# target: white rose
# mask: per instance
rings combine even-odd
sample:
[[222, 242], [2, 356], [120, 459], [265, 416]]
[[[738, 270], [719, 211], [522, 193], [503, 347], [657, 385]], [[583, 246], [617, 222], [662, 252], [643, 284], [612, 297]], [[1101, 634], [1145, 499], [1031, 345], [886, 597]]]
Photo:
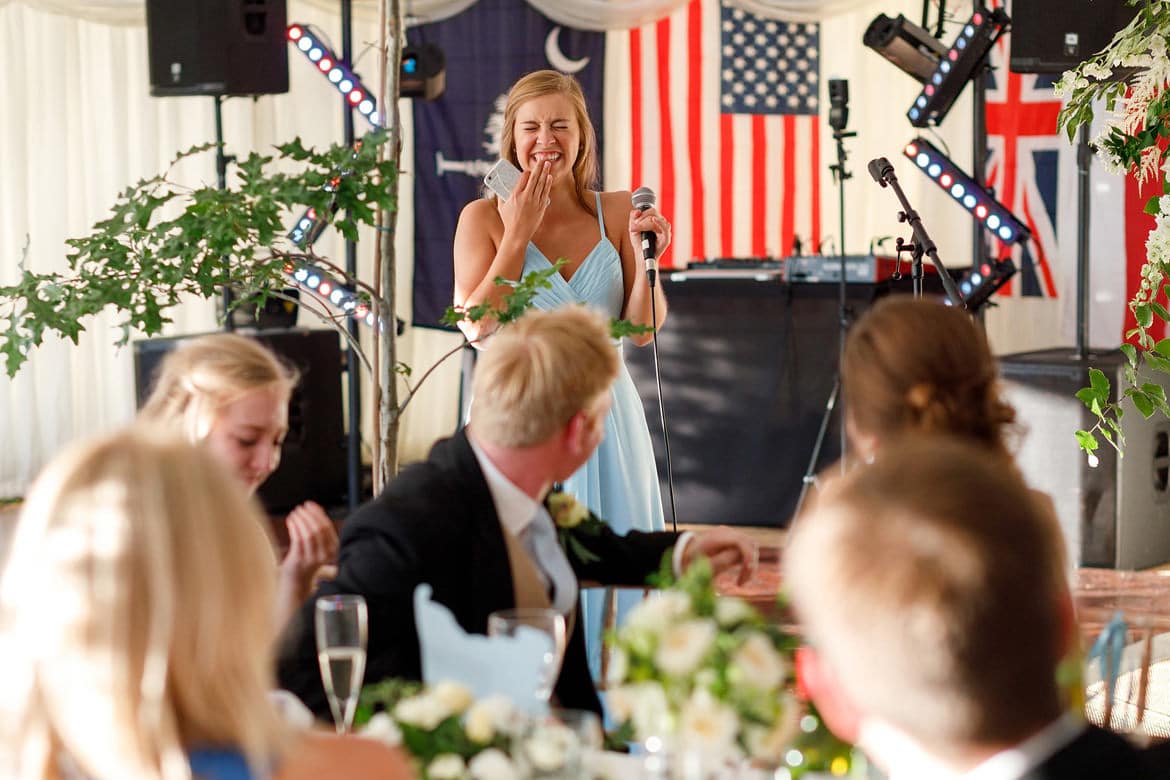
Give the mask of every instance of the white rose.
[[562, 725], [547, 725], [535, 729], [524, 745], [524, 754], [535, 770], [546, 773], [563, 768], [567, 762], [567, 756], [575, 741], [574, 733]]
[[671, 676], [682, 676], [692, 673], [701, 663], [709, 652], [715, 641], [717, 630], [715, 623], [708, 619], [683, 621], [669, 628], [663, 635], [655, 654], [655, 662], [662, 671]]
[[467, 712], [464, 718], [465, 731], [471, 739], [482, 744], [490, 742], [498, 731], [506, 731], [515, 714], [515, 710], [507, 697], [498, 695], [485, 698], [474, 703]]
[[613, 686], [618, 685], [624, 682], [629, 669], [629, 657], [621, 647], [617, 647], [612, 650], [610, 657], [609, 664], [606, 671], [606, 681], [609, 686]]
[[725, 755], [733, 752], [735, 739], [739, 729], [739, 720], [734, 710], [728, 706], [720, 702], [707, 691], [701, 690], [695, 692], [683, 708], [680, 718], [679, 731], [681, 742], [689, 748], [710, 755]]
[[731, 626], [749, 620], [756, 614], [752, 606], [742, 599], [735, 597], [721, 597], [716, 600], [715, 613], [715, 620], [722, 626]]
[[655, 634], [659, 634], [677, 620], [691, 612], [691, 602], [689, 596], [684, 593], [676, 591], [663, 591], [651, 595], [633, 607], [626, 617], [626, 626], [638, 630], [643, 630]]
[[379, 712], [373, 715], [361, 732], [363, 736], [377, 740], [394, 747], [400, 745], [402, 741], [401, 731], [387, 712]]
[[473, 780], [520, 780], [521, 776], [514, 763], [502, 750], [490, 748], [479, 753], [469, 762], [468, 767]]
[[394, 712], [395, 719], [427, 731], [433, 730], [444, 720], [452, 714], [449, 708], [439, 699], [429, 694], [425, 693], [402, 700], [396, 705]]
[[426, 768], [426, 773], [430, 780], [463, 780], [467, 773], [467, 766], [460, 755], [447, 753], [436, 756]]
[[773, 764], [778, 764], [782, 758], [785, 750], [790, 746], [799, 729], [801, 709], [799, 704], [792, 696], [784, 695], [781, 699], [781, 711], [775, 723], [769, 728], [758, 726], [751, 726], [745, 729], [745, 740], [750, 756], [754, 759]]
[[648, 682], [637, 685], [632, 715], [636, 734], [643, 739], [652, 735], [659, 735], [672, 732], [674, 727], [664, 690], [659, 684]]
[[650, 682], [643, 682], [606, 690], [606, 706], [616, 723], [623, 724], [629, 722], [633, 724], [636, 738], [642, 739], [652, 736], [662, 736], [671, 732], [673, 725], [664, 691], [658, 683]]
[[776, 650], [770, 639], [760, 632], [753, 632], [732, 657], [732, 665], [741, 675], [746, 684], [764, 691], [772, 691], [779, 687], [785, 678], [787, 670], [784, 660]]
[[473, 703], [473, 695], [467, 687], [458, 683], [447, 681], [443, 681], [434, 686], [429, 693], [445, 705], [452, 714], [462, 714]]

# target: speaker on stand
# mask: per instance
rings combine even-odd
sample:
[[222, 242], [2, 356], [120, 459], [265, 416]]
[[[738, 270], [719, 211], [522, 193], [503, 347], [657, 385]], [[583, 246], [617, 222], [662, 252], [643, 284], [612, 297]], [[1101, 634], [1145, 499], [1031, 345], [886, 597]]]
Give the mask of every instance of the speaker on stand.
[[287, 24], [285, 0], [147, 0], [146, 13], [151, 94], [155, 97], [197, 95], [251, 95], [286, 93], [289, 88], [287, 41], [285, 35]]

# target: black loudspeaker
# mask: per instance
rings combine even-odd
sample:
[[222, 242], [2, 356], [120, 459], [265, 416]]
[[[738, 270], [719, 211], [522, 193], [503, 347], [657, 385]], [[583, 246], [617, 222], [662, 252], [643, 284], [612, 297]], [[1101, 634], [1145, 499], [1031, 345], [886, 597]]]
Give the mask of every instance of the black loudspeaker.
[[1010, 9], [1012, 21], [1010, 33], [1010, 70], [1019, 73], [1062, 73], [1103, 49], [1117, 32], [1134, 18], [1138, 7], [1127, 4], [1127, 0], [1014, 0]]
[[[783, 527], [792, 517], [836, 374], [839, 337], [838, 285], [758, 281], [748, 278], [701, 278], [699, 274], [661, 274], [660, 279], [670, 304], [668, 319], [657, 337], [679, 522]], [[654, 444], [668, 525], [670, 521], [666, 465], [651, 347], [637, 348], [627, 342], [623, 354], [642, 399]], [[847, 303], [855, 319], [889, 291], [910, 293], [910, 280], [905, 276], [899, 283], [847, 284]], [[816, 470], [824, 470], [840, 458], [839, 414], [832, 414]], [[934, 295], [942, 296], [933, 277], [926, 279]]]
[[1118, 353], [1093, 353], [1086, 359], [1078, 359], [1071, 349], [1058, 349], [1009, 355], [1000, 359], [1007, 398], [1015, 407], [1024, 432], [1016, 456], [1028, 484], [1052, 497], [1065, 537], [1070, 561], [1079, 566], [1133, 569], [1163, 564], [1170, 560], [1170, 422], [1160, 415], [1146, 420], [1130, 404], [1121, 421], [1126, 443], [1122, 459], [1104, 440], [1097, 454], [1099, 463], [1093, 468], [1077, 445], [1073, 431], [1092, 427], [1095, 419], [1074, 394], [1088, 383], [1088, 368], [1100, 368], [1108, 378], [1114, 391], [1123, 383], [1124, 358]]
[[[247, 334], [262, 342], [299, 371], [301, 380], [293, 392], [289, 407], [289, 431], [284, 443], [279, 467], [257, 491], [265, 509], [272, 513], [282, 513], [306, 500], [313, 500], [327, 507], [338, 504], [345, 498], [347, 489], [346, 446], [343, 416], [341, 380], [342, 356], [337, 333], [331, 330], [290, 329], [261, 331]], [[149, 395], [158, 366], [164, 355], [190, 337], [176, 337], [133, 342], [137, 402], [140, 407]]]
[[147, 0], [146, 11], [151, 92], [153, 96], [216, 95], [250, 95], [285, 93], [289, 88], [285, 0]]

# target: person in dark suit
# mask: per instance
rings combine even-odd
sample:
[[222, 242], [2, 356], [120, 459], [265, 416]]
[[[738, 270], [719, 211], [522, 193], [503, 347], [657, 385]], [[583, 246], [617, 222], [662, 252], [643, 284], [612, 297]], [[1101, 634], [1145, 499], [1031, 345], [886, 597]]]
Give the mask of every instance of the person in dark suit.
[[[437, 442], [425, 461], [406, 467], [379, 497], [354, 513], [343, 528], [336, 580], [321, 584], [316, 594], [353, 593], [364, 595], [370, 611], [366, 681], [395, 677], [418, 679], [421, 673], [412, 597], [417, 584], [430, 583], [433, 599], [449, 608], [465, 631], [485, 634], [489, 613], [504, 608], [551, 605], [567, 615], [572, 627], [554, 697], [561, 706], [600, 711], [600, 704], [587, 667], [580, 621], [574, 619], [579, 578], [615, 585], [643, 585], [669, 552], [676, 570], [685, 569], [696, 556], [708, 557], [717, 571], [739, 566], [741, 583], [752, 575], [758, 553], [746, 535], [723, 527], [697, 534], [631, 532], [621, 537], [605, 526], [581, 539], [591, 556], [566, 555], [556, 543], [553, 522], [542, 501], [553, 485], [576, 471], [599, 444], [620, 361], [603, 317], [583, 307], [569, 306], [546, 312], [532, 311], [492, 336], [474, 372], [475, 419], [452, 438]], [[314, 597], [309, 599], [284, 634], [278, 669], [279, 682], [321, 716], [329, 711], [320, 678], [313, 628]]]
[[811, 648], [801, 659], [801, 680], [829, 726], [843, 739], [859, 744], [890, 780], [1069, 780], [1108, 777], [1112, 780], [1144, 780], [1155, 776], [1151, 761], [1122, 737], [1085, 723], [1082, 715], [1071, 711], [1056, 678], [1057, 666], [1075, 644], [1077, 636], [1060, 529], [1054, 517], [1037, 505], [1020, 476], [973, 441], [919, 435], [883, 443], [874, 460], [832, 483], [793, 524], [782, 562], [794, 609]]

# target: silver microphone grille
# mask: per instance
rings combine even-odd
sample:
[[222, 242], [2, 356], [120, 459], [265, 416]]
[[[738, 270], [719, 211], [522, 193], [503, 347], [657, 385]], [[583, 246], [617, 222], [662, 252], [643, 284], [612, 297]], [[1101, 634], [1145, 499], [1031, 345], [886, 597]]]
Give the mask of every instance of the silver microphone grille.
[[656, 197], [654, 192], [650, 188], [642, 186], [636, 189], [632, 194], [633, 207], [641, 211], [654, 207], [656, 203]]

